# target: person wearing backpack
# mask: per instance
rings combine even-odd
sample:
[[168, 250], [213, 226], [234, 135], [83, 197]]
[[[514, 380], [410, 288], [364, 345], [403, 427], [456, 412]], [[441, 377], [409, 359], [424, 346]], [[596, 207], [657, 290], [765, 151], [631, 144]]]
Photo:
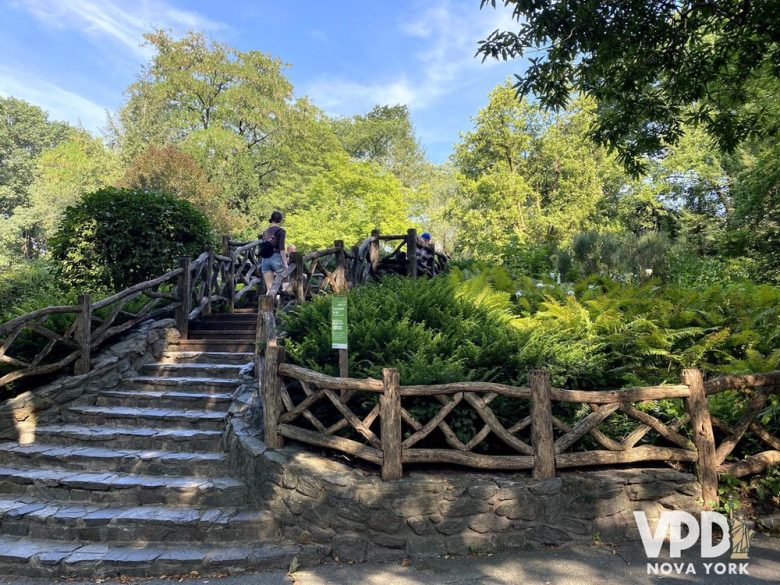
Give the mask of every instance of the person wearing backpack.
[[274, 211], [271, 215], [269, 220], [270, 226], [265, 230], [261, 236], [260, 252], [261, 260], [261, 269], [266, 287], [266, 291], [269, 291], [273, 285], [275, 274], [280, 272], [287, 267], [287, 254], [285, 246], [285, 240], [286, 232], [281, 226], [283, 219], [283, 214], [279, 211]]

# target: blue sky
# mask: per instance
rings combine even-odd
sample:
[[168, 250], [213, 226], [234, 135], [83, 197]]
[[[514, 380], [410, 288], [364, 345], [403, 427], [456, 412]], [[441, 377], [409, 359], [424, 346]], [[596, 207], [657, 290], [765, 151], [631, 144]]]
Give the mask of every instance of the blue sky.
[[115, 111], [123, 104], [125, 87], [132, 83], [152, 53], [142, 45], [142, 33], [159, 26], [179, 35], [191, 28], [243, 50], [259, 50], [274, 55], [290, 65], [286, 72], [298, 96], [307, 95], [320, 107], [333, 116], [367, 112], [374, 104], [408, 104], [419, 136], [431, 161], [442, 162], [447, 158], [460, 132], [470, 127], [470, 119], [486, 101], [487, 92], [520, 68], [520, 63], [481, 62], [473, 57], [477, 42], [496, 28], [513, 27], [508, 10], [479, 9], [480, 0], [308, 0], [233, 2], [229, 1], [137, 0], [0, 0], [0, 95], [14, 95], [47, 109], [53, 118], [79, 122], [96, 133], [105, 125], [106, 111]]

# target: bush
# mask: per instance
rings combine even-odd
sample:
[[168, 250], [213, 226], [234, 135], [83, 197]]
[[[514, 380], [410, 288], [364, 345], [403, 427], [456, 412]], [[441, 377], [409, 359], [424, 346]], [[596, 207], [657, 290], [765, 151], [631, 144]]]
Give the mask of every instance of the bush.
[[55, 276], [55, 266], [43, 260], [37, 260], [28, 262], [19, 261], [0, 272], [0, 323], [4, 323], [16, 317], [38, 309], [54, 305], [71, 304], [75, 301], [75, 295], [57, 286], [57, 280]]
[[190, 203], [165, 193], [152, 191], [112, 188], [104, 188], [83, 197], [80, 203], [67, 209], [57, 232], [51, 242], [53, 256], [58, 262], [58, 274], [63, 281], [83, 291], [94, 291], [106, 288], [115, 291], [160, 275], [176, 267], [181, 256], [191, 257], [200, 253], [213, 240], [208, 219]]

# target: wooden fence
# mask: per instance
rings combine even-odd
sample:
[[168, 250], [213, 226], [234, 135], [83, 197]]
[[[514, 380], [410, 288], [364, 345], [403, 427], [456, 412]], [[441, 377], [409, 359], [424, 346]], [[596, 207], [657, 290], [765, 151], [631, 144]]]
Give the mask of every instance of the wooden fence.
[[[492, 470], [532, 470], [533, 478], [546, 479], [554, 477], [557, 469], [643, 462], [676, 462], [695, 463], [706, 503], [717, 502], [718, 473], [743, 476], [780, 462], [780, 441], [756, 420], [771, 393], [780, 393], [780, 372], [742, 376], [723, 376], [705, 382], [699, 369], [684, 370], [682, 384], [600, 391], [552, 388], [548, 374], [537, 370], [528, 374], [528, 386], [520, 387], [495, 383], [467, 382], [432, 385], [402, 385], [397, 370], [383, 369], [383, 380], [338, 378], [284, 362], [284, 349], [276, 344], [271, 320], [266, 320], [259, 337], [265, 340], [265, 358], [262, 371], [265, 440], [269, 447], [280, 448], [285, 437], [312, 445], [333, 449], [380, 466], [383, 479], [400, 479], [404, 463], [445, 463]], [[733, 427], [711, 415], [707, 397], [729, 390], [749, 391], [750, 403]], [[682, 398], [686, 414], [678, 419], [666, 422], [642, 409], [643, 402]], [[469, 440], [459, 437], [448, 421], [456, 408], [472, 408], [482, 426]], [[771, 449], [732, 463], [726, 460], [748, 431]], [[622, 438], [610, 437], [598, 427], [616, 413], [636, 423]], [[507, 424], [490, 406], [498, 396], [517, 402], [517, 411], [528, 413]], [[421, 421], [410, 410], [410, 403], [425, 397], [439, 405], [435, 414]], [[565, 405], [583, 405], [590, 413], [569, 425], [555, 412]], [[476, 450], [490, 436], [510, 453], [492, 454]], [[423, 446], [424, 440], [437, 432], [436, 446]], [[367, 405], [373, 405], [367, 413], [356, 414]]]
[[[419, 240], [413, 228], [407, 234], [394, 236], [381, 235], [377, 229], [358, 245], [346, 250], [343, 241], [335, 241], [334, 247], [305, 254], [293, 253], [288, 268], [277, 276], [270, 291], [266, 291], [260, 268], [260, 240], [242, 243], [223, 237], [221, 252], [208, 248], [195, 259], [182, 258], [177, 268], [157, 278], [135, 285], [102, 300], [93, 301], [89, 295], [80, 295], [78, 304], [49, 307], [31, 312], [0, 325], [0, 391], [27, 378], [64, 372], [72, 365], [75, 374], [89, 372], [91, 354], [108, 341], [144, 320], [175, 314], [178, 328], [185, 339], [188, 335], [189, 322], [201, 316], [211, 314], [214, 303], [221, 303], [227, 312], [232, 312], [237, 304], [248, 300], [251, 294], [285, 297], [288, 302], [300, 302], [320, 292], [340, 292], [387, 272], [399, 272], [413, 276], [420, 274], [434, 275], [445, 268], [447, 257], [429, 246], [422, 255], [418, 249]], [[386, 243], [401, 242], [391, 253], [384, 249]], [[289, 278], [290, 286], [282, 292], [282, 282]]]

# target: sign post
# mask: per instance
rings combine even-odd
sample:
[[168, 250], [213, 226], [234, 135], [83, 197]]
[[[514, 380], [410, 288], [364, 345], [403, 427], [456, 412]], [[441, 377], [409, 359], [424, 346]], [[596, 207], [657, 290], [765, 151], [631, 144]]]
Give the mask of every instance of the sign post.
[[331, 309], [331, 322], [332, 348], [339, 350], [339, 377], [348, 377], [348, 330], [347, 307], [347, 297], [343, 295], [333, 295]]

